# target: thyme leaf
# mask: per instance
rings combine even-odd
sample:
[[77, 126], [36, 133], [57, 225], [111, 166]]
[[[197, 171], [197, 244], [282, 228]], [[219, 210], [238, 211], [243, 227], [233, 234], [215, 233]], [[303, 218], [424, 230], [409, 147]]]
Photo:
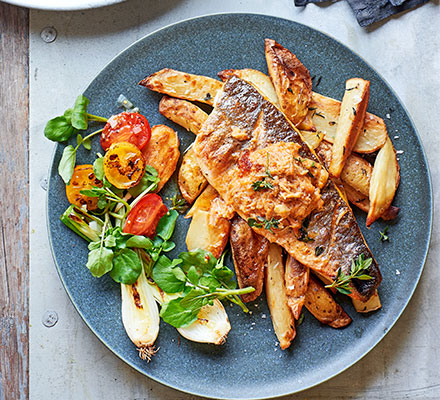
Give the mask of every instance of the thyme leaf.
[[388, 230], [389, 230], [389, 226], [386, 226], [383, 232], [380, 231], [379, 234], [380, 232], [380, 241], [382, 242], [389, 241]]

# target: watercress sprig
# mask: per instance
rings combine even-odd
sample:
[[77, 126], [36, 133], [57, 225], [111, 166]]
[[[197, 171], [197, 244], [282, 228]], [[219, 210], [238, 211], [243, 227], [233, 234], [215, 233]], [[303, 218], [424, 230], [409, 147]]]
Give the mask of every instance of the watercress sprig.
[[244, 311], [249, 311], [238, 296], [247, 293], [253, 292], [255, 289], [251, 287], [236, 289], [236, 283], [233, 277], [233, 272], [223, 264], [224, 256], [217, 260], [210, 252], [200, 249], [191, 251], [181, 253], [177, 259], [171, 260], [164, 255], [160, 256], [153, 268], [153, 278], [157, 285], [166, 293], [177, 293], [178, 297], [162, 304], [160, 315], [164, 321], [178, 328], [188, 326], [197, 319], [197, 315], [202, 307], [212, 303], [214, 299], [227, 299], [241, 306]]

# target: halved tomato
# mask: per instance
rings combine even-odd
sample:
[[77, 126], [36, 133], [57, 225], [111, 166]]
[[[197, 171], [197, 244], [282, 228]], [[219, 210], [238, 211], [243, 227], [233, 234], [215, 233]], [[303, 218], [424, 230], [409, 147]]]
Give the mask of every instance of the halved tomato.
[[141, 198], [131, 210], [128, 215], [123, 230], [124, 233], [129, 233], [135, 235], [143, 235], [152, 238], [155, 236], [157, 226], [159, 221], [168, 211], [167, 207], [163, 203], [162, 199], [159, 195], [152, 193], [148, 193]]
[[80, 207], [86, 205], [89, 211], [97, 209], [98, 198], [86, 196], [80, 193], [81, 190], [90, 189], [93, 187], [102, 187], [102, 182], [95, 177], [92, 165], [87, 164], [85, 165], [77, 165], [74, 169], [70, 184], [66, 185], [66, 195], [70, 203]]
[[113, 143], [122, 142], [129, 142], [141, 149], [149, 142], [151, 135], [151, 128], [146, 118], [139, 113], [122, 112], [109, 118], [101, 135], [101, 145], [104, 150], [107, 150]]
[[145, 172], [146, 163], [143, 155], [137, 146], [131, 143], [125, 142], [119, 142], [111, 145], [104, 157], [103, 166], [105, 176], [111, 184], [120, 189], [128, 189], [135, 186], [141, 179]]

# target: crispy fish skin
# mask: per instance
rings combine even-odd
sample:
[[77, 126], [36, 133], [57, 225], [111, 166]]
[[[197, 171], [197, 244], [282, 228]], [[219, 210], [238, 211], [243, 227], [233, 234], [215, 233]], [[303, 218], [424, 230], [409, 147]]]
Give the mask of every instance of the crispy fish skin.
[[[235, 170], [245, 152], [265, 148], [281, 142], [290, 142], [299, 145], [298, 154], [302, 157], [319, 163], [318, 158], [302, 140], [299, 134], [278, 109], [262, 97], [257, 90], [243, 80], [233, 76], [224, 85], [222, 90], [217, 96], [214, 109], [208, 118], [197, 138], [194, 146], [198, 161], [203, 173], [211, 185], [215, 187], [225, 201], [232, 206], [245, 221], [253, 215], [240, 209], [240, 203], [231, 201], [231, 177], [228, 173]], [[352, 261], [362, 254], [373, 261], [367, 273], [373, 278], [369, 280], [351, 282], [351, 297], [364, 301], [372, 295], [382, 279], [378, 266], [365, 241], [349, 206], [343, 199], [340, 193], [332, 181], [330, 179], [321, 190], [322, 207], [312, 211], [307, 219], [308, 225], [299, 229], [287, 226], [280, 229], [274, 227], [270, 230], [262, 228], [253, 228], [257, 233], [278, 244], [297, 260], [331, 280], [335, 279], [338, 269], [342, 268], [342, 272], [349, 273]], [[247, 164], [242, 162], [241, 173], [246, 174]], [[323, 252], [316, 252], [316, 246], [323, 247]], [[258, 199], [262, 191], [257, 191], [253, 194]], [[238, 130], [244, 135], [233, 135]], [[248, 188], [243, 188], [244, 194]], [[234, 189], [240, 191], [240, 187]]]
[[267, 262], [269, 248], [269, 244], [268, 240], [254, 232], [242, 218], [237, 215], [231, 220], [230, 241], [235, 269], [238, 282], [240, 288], [251, 286], [255, 288], [254, 292], [242, 295], [241, 297], [244, 302], [254, 301], [262, 293], [264, 278], [264, 272]]

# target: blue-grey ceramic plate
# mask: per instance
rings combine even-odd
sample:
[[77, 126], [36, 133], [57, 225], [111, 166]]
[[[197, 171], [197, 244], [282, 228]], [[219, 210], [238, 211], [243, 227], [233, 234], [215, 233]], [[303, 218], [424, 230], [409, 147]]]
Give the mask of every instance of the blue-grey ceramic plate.
[[[194, 136], [159, 115], [158, 104], [161, 96], [137, 85], [143, 77], [165, 67], [215, 77], [218, 71], [229, 68], [253, 68], [266, 71], [263, 38], [273, 38], [296, 54], [315, 77], [316, 91], [339, 99], [343, 96], [345, 80], [351, 77], [361, 77], [371, 81], [370, 111], [384, 118], [395, 147], [400, 150], [401, 182], [394, 204], [402, 208], [400, 215], [390, 228], [391, 242], [379, 242], [379, 231], [385, 227], [384, 222], [376, 222], [370, 230], [365, 229], [365, 216], [359, 213], [358, 220], [366, 238], [381, 267], [384, 280], [379, 291], [383, 306], [380, 311], [366, 315], [356, 314], [349, 299], [338, 296], [340, 302], [353, 319], [352, 325], [340, 330], [321, 325], [307, 312], [291, 348], [285, 351], [279, 350], [264, 297], [251, 305], [252, 315], [244, 315], [237, 306], [226, 306], [232, 326], [227, 342], [221, 346], [194, 343], [178, 337], [177, 330], [162, 322], [157, 345], [161, 349], [149, 364], [140, 359], [135, 348], [126, 335], [121, 320], [119, 286], [107, 277], [94, 279], [85, 266], [87, 257], [87, 244], [62, 224], [58, 218], [68, 206], [63, 182], [56, 172], [63, 146], [57, 146], [51, 170], [48, 197], [48, 224], [53, 253], [61, 279], [78, 312], [93, 331], [115, 354], [143, 374], [166, 385], [194, 394], [218, 398], [267, 398], [297, 392], [322, 382], [339, 373], [360, 359], [380, 341], [399, 317], [410, 299], [420, 277], [429, 245], [432, 211], [430, 180], [427, 163], [420, 140], [409, 117], [391, 89], [372, 68], [346, 47], [322, 33], [295, 22], [261, 15], [227, 14], [191, 19], [162, 29], [138, 41], [118, 56], [98, 75], [84, 93], [91, 101], [90, 113], [106, 116], [119, 112], [115, 101], [122, 92], [147, 116], [151, 124], [167, 123], [179, 132], [182, 152], [190, 143]], [[188, 222], [180, 217], [174, 237], [178, 244], [175, 254], [185, 249], [184, 240]], [[78, 163], [91, 162], [96, 151], [101, 149], [96, 139], [91, 152], [81, 149]], [[164, 198], [176, 191], [176, 182], [172, 179], [164, 190]]]

